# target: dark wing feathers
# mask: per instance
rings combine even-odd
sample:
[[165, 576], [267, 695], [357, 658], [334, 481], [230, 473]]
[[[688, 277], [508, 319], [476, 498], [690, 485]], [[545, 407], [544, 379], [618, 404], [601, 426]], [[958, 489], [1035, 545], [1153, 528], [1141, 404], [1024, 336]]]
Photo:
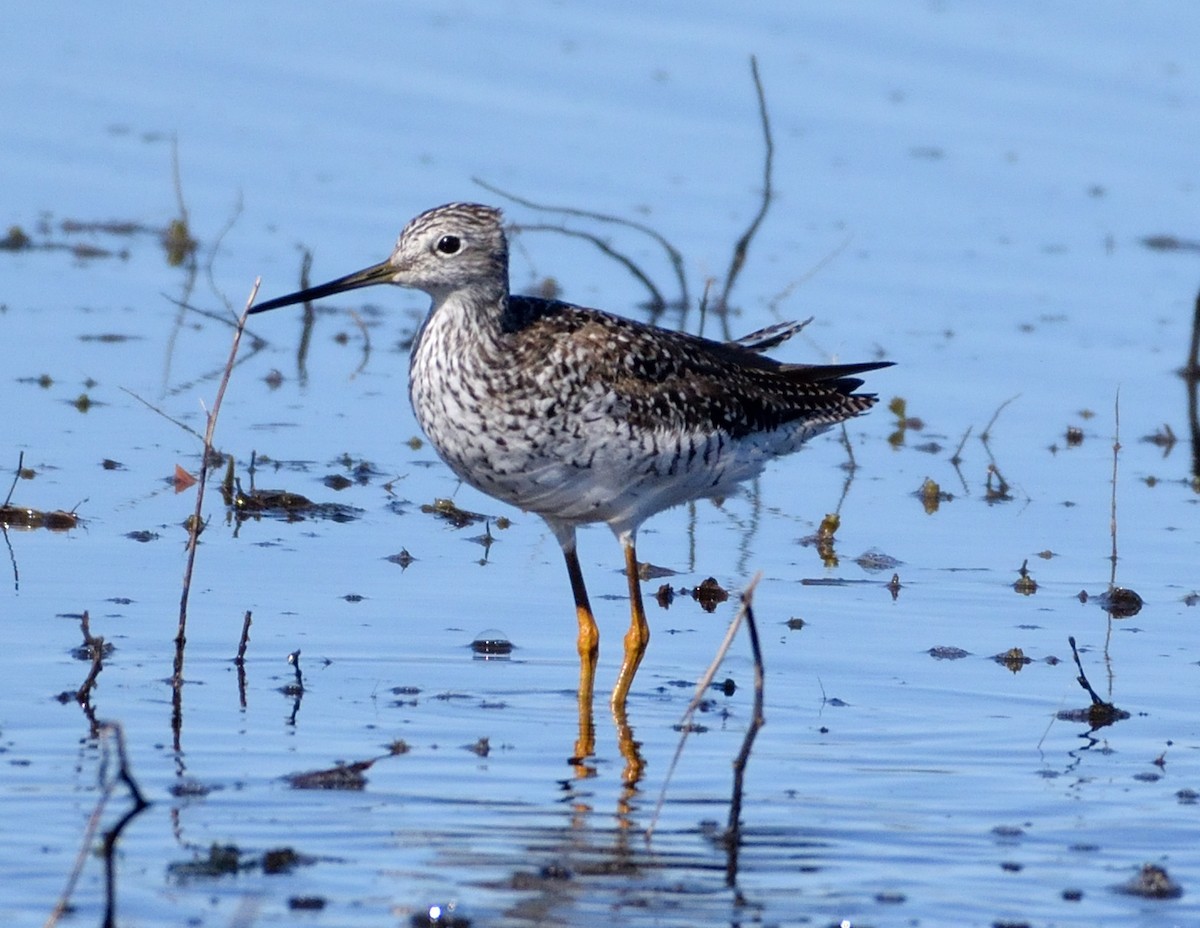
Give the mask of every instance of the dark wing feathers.
[[574, 365], [581, 380], [600, 379], [625, 402], [631, 423], [642, 428], [659, 426], [707, 431], [721, 429], [736, 437], [759, 431], [769, 431], [800, 419], [814, 425], [843, 421], [868, 409], [877, 400], [873, 394], [853, 394], [863, 381], [853, 375], [889, 366], [891, 362], [823, 365], [785, 364], [758, 353], [778, 335], [797, 330], [787, 324], [763, 330], [735, 343], [724, 343], [642, 324], [625, 318], [564, 303], [524, 297], [510, 297], [508, 328], [519, 355], [546, 358], [585, 357], [587, 362]]

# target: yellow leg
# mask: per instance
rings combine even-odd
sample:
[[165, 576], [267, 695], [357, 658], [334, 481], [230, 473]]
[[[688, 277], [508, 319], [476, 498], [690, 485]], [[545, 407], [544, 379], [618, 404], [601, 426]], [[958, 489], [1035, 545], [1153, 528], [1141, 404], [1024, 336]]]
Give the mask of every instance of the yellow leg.
[[625, 558], [625, 566], [630, 598], [631, 623], [624, 639], [624, 656], [610, 704], [617, 732], [619, 750], [625, 762], [621, 780], [629, 790], [635, 790], [643, 774], [645, 762], [640, 753], [640, 744], [634, 737], [626, 712], [626, 701], [629, 690], [648, 643], [650, 634], [641, 593], [634, 539], [632, 535], [621, 535]]
[[589, 601], [576, 550], [572, 548], [563, 550], [575, 603], [579, 630], [577, 644], [581, 661], [590, 662], [594, 666], [598, 655], [599, 633]]
[[630, 598], [631, 622], [624, 639], [624, 656], [611, 700], [611, 706], [614, 712], [623, 716], [627, 695], [649, 640], [650, 632], [642, 600], [634, 540], [632, 535], [621, 537], [625, 558], [625, 566]]
[[573, 762], [583, 775], [591, 775], [583, 761], [595, 753], [595, 733], [593, 707], [594, 677], [598, 656], [599, 633], [589, 601], [576, 551], [573, 546], [563, 550], [575, 602], [579, 630], [577, 644], [580, 660], [580, 680], [578, 692], [579, 732], [574, 752]]

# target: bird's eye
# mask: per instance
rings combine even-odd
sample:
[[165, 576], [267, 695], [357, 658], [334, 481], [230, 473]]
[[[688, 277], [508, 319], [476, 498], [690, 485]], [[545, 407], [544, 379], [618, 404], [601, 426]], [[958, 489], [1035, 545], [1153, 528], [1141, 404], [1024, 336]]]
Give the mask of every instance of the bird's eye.
[[440, 238], [436, 245], [436, 250], [443, 255], [453, 255], [460, 251], [462, 243], [458, 236], [450, 235], [445, 235]]

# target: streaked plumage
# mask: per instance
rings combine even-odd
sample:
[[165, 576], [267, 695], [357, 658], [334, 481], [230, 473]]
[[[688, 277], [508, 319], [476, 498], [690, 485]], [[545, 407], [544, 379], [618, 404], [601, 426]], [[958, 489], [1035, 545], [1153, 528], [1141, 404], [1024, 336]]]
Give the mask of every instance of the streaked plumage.
[[509, 294], [507, 244], [498, 209], [456, 202], [420, 214], [405, 227], [389, 260], [335, 281], [255, 306], [255, 313], [379, 282], [427, 291], [433, 304], [412, 345], [409, 391], [416, 418], [437, 452], [460, 478], [487, 494], [542, 517], [557, 536], [567, 562], [580, 625], [580, 653], [594, 667], [598, 637], [575, 551], [575, 527], [592, 522], [607, 523], [624, 545], [633, 620], [613, 704], [622, 706], [648, 636], [636, 575], [635, 534], [642, 521], [665, 508], [698, 498], [726, 496], [740, 483], [758, 474], [769, 460], [796, 450], [811, 437], [872, 407], [877, 397], [853, 392], [863, 383], [854, 375], [885, 366], [886, 362], [828, 366], [785, 364], [761, 354], [788, 339], [801, 327], [793, 322], [772, 326], [730, 343], [717, 342], [566, 303]]

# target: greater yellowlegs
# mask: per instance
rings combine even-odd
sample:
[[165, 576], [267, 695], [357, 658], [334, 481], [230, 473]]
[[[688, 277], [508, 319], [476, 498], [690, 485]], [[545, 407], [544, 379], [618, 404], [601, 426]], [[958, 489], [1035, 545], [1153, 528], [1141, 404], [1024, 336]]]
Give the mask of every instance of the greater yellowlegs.
[[559, 301], [510, 294], [507, 242], [498, 208], [454, 202], [420, 214], [403, 229], [390, 259], [357, 272], [253, 307], [255, 313], [386, 282], [427, 292], [433, 303], [412, 344], [408, 392], [417, 420], [439, 455], [461, 479], [488, 495], [542, 516], [562, 548], [575, 602], [583, 689], [589, 701], [599, 637], [576, 550], [576, 527], [590, 523], [607, 523], [622, 545], [631, 606], [631, 622], [611, 705], [623, 715], [627, 694], [648, 642], [649, 630], [641, 596], [635, 542], [638, 527], [652, 514], [690, 500], [728, 495], [739, 483], [759, 474], [769, 459], [795, 451], [810, 438], [871, 408], [877, 397], [853, 392], [863, 383], [854, 375], [887, 366], [890, 362], [826, 365], [785, 364], [762, 355], [800, 329], [795, 323], [772, 326], [732, 343], [717, 342]]

